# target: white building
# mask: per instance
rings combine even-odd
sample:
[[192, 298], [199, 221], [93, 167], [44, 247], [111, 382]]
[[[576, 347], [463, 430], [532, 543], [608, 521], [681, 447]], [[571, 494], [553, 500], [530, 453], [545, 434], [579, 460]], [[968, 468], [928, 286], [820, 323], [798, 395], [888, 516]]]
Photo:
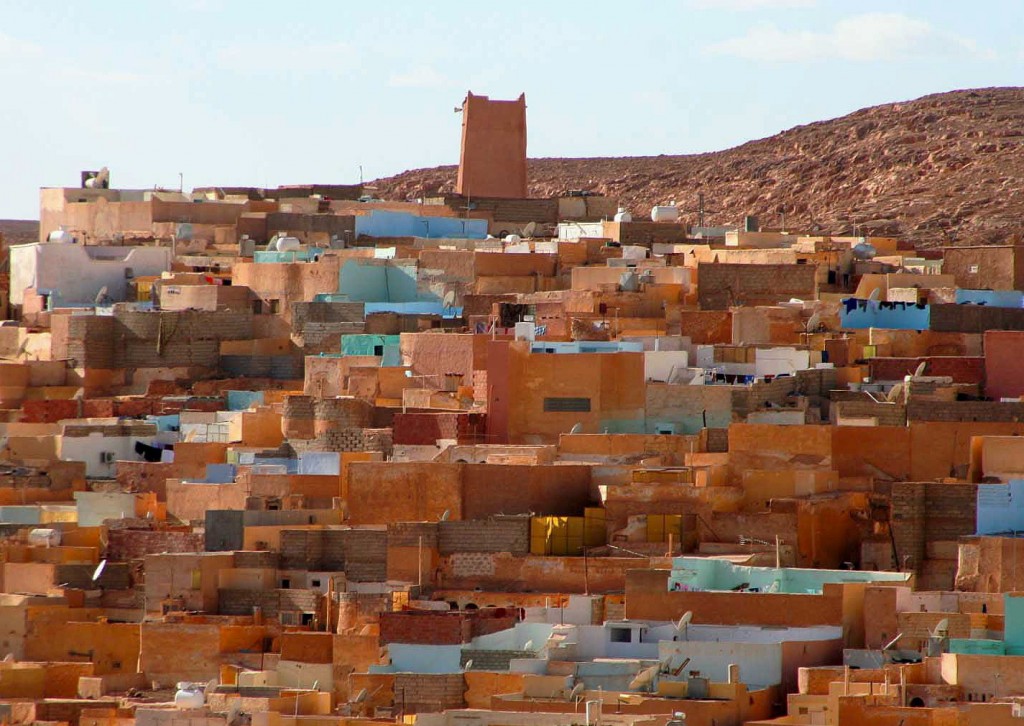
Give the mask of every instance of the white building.
[[95, 246], [84, 246], [74, 243], [44, 242], [11, 246], [9, 253], [10, 261], [10, 301], [12, 305], [22, 306], [25, 290], [34, 289], [40, 293], [51, 296], [51, 307], [91, 305], [104, 287], [108, 298], [114, 302], [126, 301], [129, 280], [141, 276], [157, 276], [171, 268], [172, 250], [168, 247], [133, 246], [129, 247]]

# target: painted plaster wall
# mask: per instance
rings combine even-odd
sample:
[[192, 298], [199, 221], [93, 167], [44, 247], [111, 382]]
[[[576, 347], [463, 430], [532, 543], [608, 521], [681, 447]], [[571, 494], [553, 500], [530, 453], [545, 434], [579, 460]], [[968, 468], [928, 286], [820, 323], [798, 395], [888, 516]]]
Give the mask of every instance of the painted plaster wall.
[[114, 302], [127, 300], [127, 282], [126, 271], [130, 269], [135, 276], [159, 275], [170, 268], [171, 250], [167, 247], [86, 247], [76, 244], [43, 244], [13, 245], [10, 249], [10, 265], [11, 275], [10, 300], [12, 304], [21, 305], [25, 288], [34, 288], [40, 291], [52, 291], [54, 306], [86, 303], [91, 304], [103, 287], [107, 287], [107, 293]]

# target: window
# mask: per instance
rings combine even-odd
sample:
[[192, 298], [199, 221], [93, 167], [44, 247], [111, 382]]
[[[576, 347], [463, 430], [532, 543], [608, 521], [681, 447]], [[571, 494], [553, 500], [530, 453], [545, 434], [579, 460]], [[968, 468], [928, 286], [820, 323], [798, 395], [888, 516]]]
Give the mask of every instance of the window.
[[973, 264], [969, 265], [969, 273], [973, 274], [977, 274], [980, 270], [980, 266], [977, 264]]
[[273, 299], [269, 301], [269, 313], [273, 315], [274, 314], [278, 314], [280, 309], [280, 300]]
[[312, 582], [312, 587], [316, 587], [317, 588], [321, 586], [321, 580], [319, 579], [313, 579]]
[[632, 642], [631, 636], [632, 630], [629, 628], [610, 628], [610, 642], [621, 643], [628, 643]]
[[591, 399], [579, 397], [546, 397], [543, 402], [543, 410], [546, 412], [591, 412]]
[[384, 345], [374, 345], [374, 349], [373, 355], [379, 357], [383, 357], [384, 353]]

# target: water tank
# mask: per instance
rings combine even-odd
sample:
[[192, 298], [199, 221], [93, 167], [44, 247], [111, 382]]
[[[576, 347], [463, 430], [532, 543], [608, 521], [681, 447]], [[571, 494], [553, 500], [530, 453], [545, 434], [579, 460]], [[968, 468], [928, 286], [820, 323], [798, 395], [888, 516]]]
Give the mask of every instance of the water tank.
[[504, 237], [504, 242], [510, 244], [517, 244], [522, 241], [522, 237], [517, 234], [509, 234]]
[[52, 243], [73, 243], [74, 240], [70, 232], [63, 230], [56, 230], [49, 233], [47, 237], [47, 242]]
[[198, 709], [203, 707], [205, 703], [205, 695], [203, 689], [195, 684], [180, 681], [177, 685], [178, 689], [175, 695], [174, 700], [175, 707], [179, 709]]
[[632, 217], [630, 213], [623, 207], [619, 207], [617, 212], [613, 218], [615, 222], [632, 222]]
[[869, 243], [865, 242], [861, 242], [853, 246], [852, 251], [854, 258], [858, 260], [869, 260], [875, 257], [877, 253], [877, 249]]
[[619, 289], [624, 292], [636, 292], [640, 290], [639, 278], [636, 272], [632, 270], [629, 270], [621, 275], [619, 283]]
[[295, 251], [301, 248], [301, 242], [297, 237], [283, 236], [278, 238], [276, 244], [277, 251], [282, 252]]
[[30, 531], [28, 537], [29, 545], [52, 547], [59, 545], [61, 540], [61, 533], [59, 530], [50, 528], [37, 528]]
[[679, 209], [674, 202], [668, 205], [662, 205], [654, 206], [651, 211], [651, 220], [654, 222], [674, 222], [679, 220]]

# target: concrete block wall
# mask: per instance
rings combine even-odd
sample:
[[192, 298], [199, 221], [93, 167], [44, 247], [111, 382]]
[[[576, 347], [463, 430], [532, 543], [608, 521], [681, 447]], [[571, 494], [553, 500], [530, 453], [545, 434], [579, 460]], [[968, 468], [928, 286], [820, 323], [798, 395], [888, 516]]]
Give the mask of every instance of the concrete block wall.
[[1016, 308], [1002, 308], [976, 305], [940, 304], [930, 306], [930, 329], [934, 331], [947, 332], [982, 333], [990, 330], [1024, 330], [1024, 309]]
[[930, 421], [963, 422], [980, 421], [1013, 422], [1024, 421], [1024, 403], [981, 401], [936, 401], [911, 399], [907, 406], [907, 416], [909, 421]]
[[397, 673], [395, 677], [394, 686], [395, 704], [407, 713], [433, 713], [465, 707], [465, 681], [462, 673], [450, 674], [427, 674]]
[[303, 529], [289, 530], [281, 530], [280, 541], [280, 568], [286, 570], [300, 570], [315, 571], [322, 570], [324, 539], [323, 530], [309, 530]]
[[387, 580], [387, 548], [388, 534], [385, 528], [367, 529], [342, 529], [302, 530], [281, 530], [280, 569], [292, 570], [345, 572], [347, 579], [359, 582], [381, 582]]
[[108, 562], [98, 580], [94, 582], [92, 578], [96, 568], [94, 564], [65, 564], [57, 565], [54, 576], [55, 580], [54, 584], [67, 583], [67, 587], [86, 590], [94, 590], [100, 588], [107, 590], [127, 590], [133, 587], [129, 564], [124, 563]]
[[452, 645], [470, 642], [475, 637], [514, 627], [516, 616], [511, 610], [498, 609], [494, 611], [404, 611], [380, 613], [380, 640], [382, 645], [389, 643], [428, 644], [445, 644]]
[[282, 611], [299, 612], [320, 612], [322, 597], [318, 591], [306, 590], [252, 590], [218, 589], [219, 615], [252, 615], [254, 607], [259, 607], [265, 617], [278, 619]]
[[128, 529], [110, 529], [108, 533], [107, 558], [113, 561], [128, 561], [142, 558], [149, 554], [200, 552], [204, 551], [204, 536], [200, 533], [181, 531], [137, 530]]
[[404, 522], [388, 524], [387, 532], [387, 547], [417, 547], [421, 544], [426, 549], [436, 549], [438, 545], [440, 523], [432, 522]]
[[907, 422], [907, 410], [904, 405], [895, 403], [882, 403], [864, 398], [858, 398], [849, 400], [833, 402], [830, 409], [832, 424], [843, 418], [876, 418], [879, 426], [905, 426]]
[[440, 522], [438, 526], [438, 549], [442, 555], [464, 552], [483, 552], [487, 553], [506, 552], [517, 554], [528, 554], [530, 546], [530, 518], [525, 516], [513, 517], [491, 517], [484, 520], [469, 520]]
[[928, 545], [936, 542], [955, 541], [964, 536], [973, 534], [976, 528], [977, 484], [949, 484], [934, 482], [893, 482], [890, 497], [890, 524], [900, 568], [905, 563], [919, 573], [926, 564]]
[[802, 264], [775, 264], [757, 265], [722, 263], [701, 263], [698, 268], [698, 298], [701, 310], [726, 310], [732, 307], [743, 306], [770, 305], [793, 298], [812, 300], [817, 298], [817, 266]]
[[379, 451], [383, 453], [385, 457], [391, 457], [393, 450], [393, 430], [390, 428], [368, 428], [362, 430], [362, 451]]
[[235, 566], [241, 569], [245, 568], [250, 569], [280, 569], [280, 553], [271, 551], [256, 551], [240, 550], [235, 552]]
[[532, 658], [536, 655], [533, 651], [507, 650], [463, 649], [460, 656], [460, 665], [464, 667], [471, 660], [473, 664], [470, 670], [493, 671], [509, 671], [511, 659]]
[[233, 355], [219, 356], [219, 364], [224, 373], [231, 376], [250, 378], [269, 378], [275, 380], [301, 380], [304, 376], [304, 358], [300, 351], [295, 355], [259, 356]]
[[284, 399], [282, 417], [283, 435], [288, 439], [311, 439], [315, 437], [314, 422], [314, 397], [303, 395], [289, 395]]

